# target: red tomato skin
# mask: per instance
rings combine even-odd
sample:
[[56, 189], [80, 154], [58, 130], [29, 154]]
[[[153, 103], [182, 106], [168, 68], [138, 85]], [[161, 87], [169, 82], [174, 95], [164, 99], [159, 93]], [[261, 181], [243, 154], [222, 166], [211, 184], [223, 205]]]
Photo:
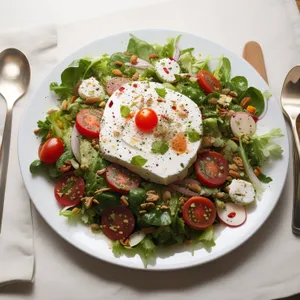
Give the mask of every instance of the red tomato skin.
[[[70, 174], [66, 174], [60, 178], [60, 179], [55, 185], [54, 190], [54, 194], [57, 201], [60, 205], [65, 206], [78, 205], [76, 204], [80, 203], [81, 199], [85, 192], [85, 183], [82, 177], [76, 176], [72, 174], [68, 173]], [[76, 178], [76, 185], [74, 193], [75, 193], [74, 199], [72, 200], [67, 196], [66, 195], [60, 196], [58, 194], [61, 190], [63, 183], [67, 182], [68, 178], [70, 178], [73, 176], [75, 180]]]
[[[216, 208], [214, 204], [207, 198], [198, 196], [194, 196], [196, 197], [192, 197], [186, 202], [185, 203], [182, 208], [182, 212], [183, 218], [186, 224], [190, 227], [197, 230], [201, 230], [206, 228], [212, 225], [214, 222], [216, 218]], [[195, 210], [196, 208], [197, 210], [197, 203], [205, 206], [211, 209], [210, 216], [209, 220], [204, 220], [204, 224], [197, 223], [192, 221], [189, 216], [188, 212], [190, 207], [192, 203], [196, 204]], [[204, 210], [203, 208], [203, 213], [207, 213]]]
[[[76, 116], [76, 122], [75, 124], [77, 129], [80, 134], [86, 137], [91, 138], [99, 138], [100, 126], [100, 121], [102, 114], [101, 112], [95, 109], [82, 109]], [[87, 128], [90, 126], [92, 128]], [[87, 122], [86, 124], [84, 123]]]
[[48, 139], [45, 143], [40, 145], [38, 153], [40, 159], [43, 163], [48, 164], [54, 164], [63, 153], [64, 151], [64, 145], [63, 141], [59, 138], [55, 137], [51, 137], [53, 138]]
[[139, 130], [145, 133], [148, 133], [154, 130], [156, 127], [158, 123], [158, 117], [155, 111], [149, 108], [143, 108], [136, 114], [135, 119], [136, 126], [137, 126]]
[[[116, 164], [112, 164], [107, 167], [105, 174], [107, 183], [110, 188], [115, 191], [122, 194], [128, 194], [130, 190], [138, 187], [140, 183], [141, 178], [137, 175], [133, 173], [129, 170]], [[113, 174], [117, 172], [119, 172], [119, 179], [123, 179], [122, 185], [124, 182], [124, 188], [121, 188], [117, 186], [117, 185], [121, 184], [117, 182], [112, 182], [114, 181]], [[126, 180], [130, 175], [135, 176], [131, 179], [135, 181], [130, 183], [132, 184], [130, 185], [126, 184]]]
[[204, 92], [208, 94], [220, 89], [221, 89], [221, 85], [220, 83], [214, 75], [209, 72], [204, 70], [200, 70], [198, 73], [198, 82], [204, 91]]
[[[120, 240], [118, 239], [126, 238], [133, 232], [135, 224], [135, 220], [132, 211], [128, 208], [124, 206], [117, 206], [119, 207], [112, 208], [108, 208], [103, 211], [101, 224], [102, 226], [103, 233], [108, 237], [113, 240]], [[121, 227], [114, 231], [108, 227], [114, 224], [112, 224], [113, 223]], [[111, 223], [110, 215], [111, 215], [114, 214], [114, 219]], [[125, 218], [129, 221], [126, 223], [122, 222]]]
[[[226, 160], [223, 155], [217, 152], [209, 151], [210, 152], [205, 152], [199, 155], [197, 160], [194, 165], [195, 170], [198, 180], [203, 184], [209, 187], [213, 188], [218, 187], [224, 183], [225, 182], [228, 175], [228, 164]], [[221, 177], [217, 178], [207, 178], [203, 173], [201, 170], [200, 165], [200, 161], [210, 156], [211, 156], [213, 157], [220, 162], [224, 169], [223, 170], [223, 174]]]

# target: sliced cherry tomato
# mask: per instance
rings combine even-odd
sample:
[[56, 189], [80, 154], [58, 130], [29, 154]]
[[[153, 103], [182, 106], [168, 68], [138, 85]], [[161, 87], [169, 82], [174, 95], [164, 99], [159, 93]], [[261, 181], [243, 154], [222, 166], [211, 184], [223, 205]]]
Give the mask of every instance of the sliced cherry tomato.
[[214, 75], [209, 72], [204, 70], [200, 70], [198, 73], [198, 82], [204, 91], [204, 92], [208, 94], [220, 89], [221, 89], [221, 85]]
[[199, 155], [197, 160], [194, 165], [197, 177], [201, 183], [209, 187], [213, 188], [217, 187], [221, 185], [225, 182], [228, 175], [228, 164], [226, 160], [222, 154], [215, 152], [210, 151], [208, 152], [204, 152]]
[[83, 109], [77, 114], [76, 119], [76, 127], [79, 133], [84, 136], [90, 138], [97, 138], [99, 137], [100, 127], [100, 121], [102, 116], [102, 112], [100, 110], [92, 109]]
[[85, 190], [85, 184], [83, 178], [81, 177], [76, 176], [72, 174], [67, 174], [61, 178], [55, 185], [54, 190], [55, 197], [59, 204], [63, 206], [67, 206], [76, 205], [80, 202], [82, 197], [83, 197]]
[[139, 176], [125, 168], [120, 166], [116, 164], [112, 164], [107, 167], [106, 172], [106, 179], [108, 184], [110, 188], [117, 192], [125, 194], [127, 194], [130, 190], [138, 187], [140, 183], [141, 179]]
[[40, 145], [39, 152], [39, 157], [41, 161], [47, 164], [51, 164], [56, 162], [61, 155], [63, 154], [64, 150], [64, 145], [63, 141], [59, 138], [55, 137], [48, 139], [45, 143]]
[[203, 197], [192, 197], [183, 205], [182, 210], [183, 218], [186, 224], [190, 227], [194, 229], [199, 230], [204, 229], [212, 225], [216, 218], [216, 208], [212, 201], [207, 198]]
[[103, 211], [102, 218], [102, 227], [104, 234], [108, 237], [113, 240], [118, 240], [123, 238], [127, 238], [132, 232], [134, 229], [135, 224], [135, 220], [133, 214], [130, 209], [124, 206], [120, 206], [113, 208], [108, 208]]
[[150, 132], [153, 130], [154, 130], [158, 123], [158, 117], [155, 111], [149, 108], [144, 108], [140, 110], [139, 110], [135, 117], [135, 121], [136, 125], [140, 131], [145, 132], [145, 133]]

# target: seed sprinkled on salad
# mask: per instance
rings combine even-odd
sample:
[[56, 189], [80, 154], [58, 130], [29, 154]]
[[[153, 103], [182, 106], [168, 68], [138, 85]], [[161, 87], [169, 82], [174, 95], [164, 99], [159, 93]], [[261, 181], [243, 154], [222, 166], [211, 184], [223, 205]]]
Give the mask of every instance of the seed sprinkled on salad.
[[247, 79], [242, 75], [231, 77], [231, 61], [222, 55], [217, 59], [210, 59], [209, 53], [194, 56], [194, 48], [180, 48], [180, 36], [169, 38], [165, 45], [151, 44], [131, 34], [127, 48], [111, 54], [106, 54], [96, 58], [82, 58], [64, 70], [61, 83], [51, 82], [50, 88], [58, 97], [58, 107], [49, 110], [44, 120], [38, 121], [34, 133], [41, 138], [41, 144], [37, 152], [38, 159], [32, 162], [29, 170], [34, 174], [42, 171], [55, 180], [54, 198], [62, 207], [60, 215], [78, 220], [91, 228], [94, 234], [101, 232], [113, 241], [112, 249], [116, 257], [127, 251], [139, 254], [145, 263], [154, 256], [156, 248], [179, 244], [203, 243], [206, 249], [214, 246], [214, 227], [220, 222], [230, 227], [242, 226], [247, 220], [247, 206], [259, 199], [264, 191], [264, 185], [273, 180], [264, 173], [264, 164], [267, 160], [279, 158], [282, 154], [282, 147], [273, 141], [282, 136], [280, 129], [275, 128], [261, 135], [256, 133], [267, 108], [263, 94], [256, 88], [248, 85]]

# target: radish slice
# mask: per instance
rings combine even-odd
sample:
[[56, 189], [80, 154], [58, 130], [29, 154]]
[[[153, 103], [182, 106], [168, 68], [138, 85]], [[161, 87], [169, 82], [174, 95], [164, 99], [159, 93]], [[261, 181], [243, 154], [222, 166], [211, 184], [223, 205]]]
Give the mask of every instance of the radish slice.
[[148, 62], [142, 59], [138, 58], [137, 61], [137, 63], [136, 64], [126, 63], [124, 64], [127, 66], [138, 68], [142, 68], [140, 69], [147, 68], [154, 68], [154, 66]]
[[236, 112], [231, 118], [230, 123], [233, 134], [237, 137], [241, 137], [243, 135], [247, 135], [251, 136], [255, 133], [256, 129], [256, 124], [252, 117], [247, 113], [245, 112]]
[[74, 155], [77, 161], [80, 163], [81, 158], [80, 151], [80, 134], [77, 129], [75, 125], [74, 126], [72, 131], [71, 140], [71, 148]]
[[222, 222], [228, 226], [232, 227], [236, 227], [240, 226], [245, 222], [247, 218], [247, 214], [245, 208], [242, 206], [232, 203], [225, 203], [225, 208], [218, 208], [217, 206], [217, 212], [218, 216]]
[[141, 231], [136, 231], [138, 232], [135, 232], [129, 236], [128, 240], [130, 247], [133, 247], [140, 243], [145, 237], [147, 235]]

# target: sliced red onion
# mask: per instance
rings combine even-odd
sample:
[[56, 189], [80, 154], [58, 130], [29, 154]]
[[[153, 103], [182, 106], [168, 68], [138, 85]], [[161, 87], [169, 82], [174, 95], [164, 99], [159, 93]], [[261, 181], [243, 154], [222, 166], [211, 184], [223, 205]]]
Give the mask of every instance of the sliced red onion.
[[137, 61], [137, 63], [136, 64], [132, 64], [129, 62], [124, 64], [127, 66], [138, 68], [142, 68], [140, 69], [147, 68], [154, 68], [154, 66], [148, 62], [142, 59], [138, 58]]
[[177, 61], [178, 61], [178, 60], [180, 56], [180, 50], [177, 44], [175, 46], [175, 50], [173, 56], [174, 60]]
[[71, 164], [76, 171], [80, 166], [79, 164], [75, 159], [71, 159]]
[[178, 185], [185, 184], [196, 184], [201, 185], [200, 182], [194, 179], [190, 178], [186, 178], [186, 179], [176, 181], [174, 184], [180, 184]]
[[72, 131], [71, 140], [71, 148], [74, 155], [77, 161], [80, 163], [81, 159], [80, 150], [80, 134], [77, 129], [75, 124]]
[[179, 75], [183, 77], [196, 78], [197, 78], [197, 74], [187, 73], [180, 73]]
[[171, 184], [170, 187], [172, 189], [184, 195], [189, 196], [199, 196], [199, 194], [188, 189], [183, 187], [181, 187], [175, 184]]

